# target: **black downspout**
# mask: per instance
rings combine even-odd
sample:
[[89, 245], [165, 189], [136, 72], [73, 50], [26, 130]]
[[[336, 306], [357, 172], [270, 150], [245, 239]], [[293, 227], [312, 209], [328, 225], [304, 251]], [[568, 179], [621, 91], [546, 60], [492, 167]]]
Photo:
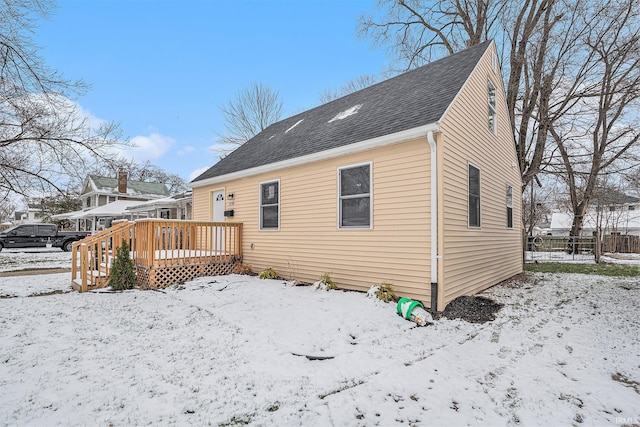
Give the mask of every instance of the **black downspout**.
[[437, 304], [438, 294], [438, 286], [437, 282], [432, 282], [431, 285], [431, 302], [430, 306], [432, 314], [436, 314], [438, 310]]

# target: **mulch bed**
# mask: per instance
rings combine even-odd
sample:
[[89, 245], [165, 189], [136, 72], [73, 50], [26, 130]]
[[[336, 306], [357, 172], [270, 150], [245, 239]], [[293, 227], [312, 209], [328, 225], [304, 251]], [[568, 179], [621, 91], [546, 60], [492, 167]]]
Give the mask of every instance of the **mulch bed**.
[[494, 320], [498, 311], [503, 307], [503, 304], [494, 301], [488, 298], [480, 296], [460, 296], [449, 303], [441, 313], [439, 317], [444, 317], [448, 319], [460, 319], [472, 323], [484, 323]]

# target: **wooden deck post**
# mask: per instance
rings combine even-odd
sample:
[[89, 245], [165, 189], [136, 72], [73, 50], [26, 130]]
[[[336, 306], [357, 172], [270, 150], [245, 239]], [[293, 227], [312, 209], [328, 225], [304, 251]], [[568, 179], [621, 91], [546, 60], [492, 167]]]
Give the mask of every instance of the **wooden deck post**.
[[80, 246], [80, 254], [81, 260], [80, 258], [81, 280], [81, 292], [87, 292], [88, 290], [88, 248], [86, 243], [82, 243]]
[[237, 258], [242, 261], [243, 255], [242, 239], [243, 229], [243, 223], [239, 223], [238, 225], [237, 223], [236, 236], [236, 246]]
[[77, 253], [79, 249], [78, 245], [74, 244], [73, 246], [72, 244], [72, 275], [71, 282], [73, 287], [74, 280], [76, 279], [78, 270], [77, 261]]

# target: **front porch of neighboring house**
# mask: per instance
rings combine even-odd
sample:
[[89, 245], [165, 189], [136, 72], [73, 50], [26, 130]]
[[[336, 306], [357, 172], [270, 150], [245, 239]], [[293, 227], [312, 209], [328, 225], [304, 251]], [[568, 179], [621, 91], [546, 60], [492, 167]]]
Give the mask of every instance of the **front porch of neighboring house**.
[[143, 288], [159, 288], [187, 281], [202, 276], [230, 274], [242, 259], [242, 223], [144, 219], [133, 222], [126, 221], [120, 222], [107, 229], [73, 244], [72, 253], [72, 273], [71, 284], [74, 289], [82, 292], [107, 286], [112, 263], [123, 240], [127, 242], [131, 249], [131, 255], [136, 271], [137, 285]]

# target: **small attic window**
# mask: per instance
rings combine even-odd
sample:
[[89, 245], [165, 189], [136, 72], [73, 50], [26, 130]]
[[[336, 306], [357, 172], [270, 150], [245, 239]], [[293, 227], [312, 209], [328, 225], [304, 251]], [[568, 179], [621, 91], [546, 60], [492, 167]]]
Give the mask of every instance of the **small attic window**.
[[497, 134], [497, 128], [496, 105], [496, 88], [494, 84], [488, 79], [488, 128], [492, 133]]
[[342, 120], [357, 113], [362, 106], [361, 103], [339, 113], [327, 123], [331, 123], [338, 120]]

